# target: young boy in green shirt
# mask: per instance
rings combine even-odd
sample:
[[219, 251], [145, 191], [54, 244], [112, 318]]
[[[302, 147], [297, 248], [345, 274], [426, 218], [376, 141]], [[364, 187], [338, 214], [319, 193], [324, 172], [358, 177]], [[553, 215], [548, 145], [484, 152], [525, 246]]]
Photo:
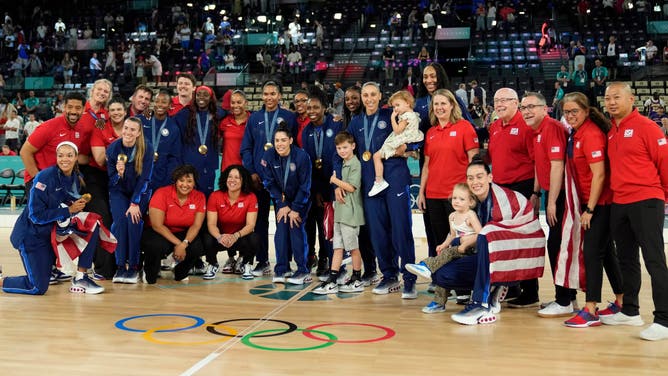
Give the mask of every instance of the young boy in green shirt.
[[[341, 179], [337, 177], [336, 170], [329, 181], [344, 193], [345, 199], [344, 204], [338, 201], [334, 202], [334, 215], [333, 254], [329, 278], [313, 291], [316, 294], [332, 294], [340, 292], [361, 292], [365, 290], [361, 277], [362, 261], [358, 241], [360, 226], [365, 225], [361, 193], [359, 189], [361, 185], [361, 165], [354, 152], [355, 144], [353, 135], [346, 131], [341, 131], [335, 138], [335, 142], [337, 153], [342, 159]], [[350, 251], [352, 260], [353, 270], [352, 276], [348, 283], [340, 287], [337, 284], [337, 279], [342, 262], [344, 250]]]

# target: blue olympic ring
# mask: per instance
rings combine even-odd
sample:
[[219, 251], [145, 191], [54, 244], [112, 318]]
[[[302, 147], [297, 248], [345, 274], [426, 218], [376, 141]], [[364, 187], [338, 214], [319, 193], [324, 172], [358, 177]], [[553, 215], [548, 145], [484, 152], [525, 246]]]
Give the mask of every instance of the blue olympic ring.
[[201, 326], [205, 323], [204, 319], [196, 316], [181, 314], [148, 314], [144, 315], [140, 315], [128, 317], [120, 320], [115, 323], [115, 326], [119, 329], [132, 332], [144, 333], [149, 330], [136, 329], [127, 327], [125, 323], [131, 320], [149, 317], [180, 317], [187, 318], [195, 320], [195, 323], [193, 325], [181, 328], [175, 329], [171, 329], [159, 330], [155, 333], [168, 332], [175, 332], [187, 330], [196, 328]]

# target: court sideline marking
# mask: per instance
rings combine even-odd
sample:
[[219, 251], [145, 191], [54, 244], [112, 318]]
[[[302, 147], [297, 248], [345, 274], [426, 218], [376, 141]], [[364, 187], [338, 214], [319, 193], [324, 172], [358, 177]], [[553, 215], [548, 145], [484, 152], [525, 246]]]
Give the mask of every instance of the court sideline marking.
[[258, 320], [258, 321], [237, 334], [237, 335], [230, 340], [225, 342], [219, 347], [203, 358], [181, 374], [181, 376], [192, 376], [228, 350], [236, 344], [240, 342], [245, 335], [254, 331], [269, 320], [274, 318], [275, 316], [294, 302], [298, 300], [319, 285], [319, 283], [311, 283], [311, 285], [277, 307]]

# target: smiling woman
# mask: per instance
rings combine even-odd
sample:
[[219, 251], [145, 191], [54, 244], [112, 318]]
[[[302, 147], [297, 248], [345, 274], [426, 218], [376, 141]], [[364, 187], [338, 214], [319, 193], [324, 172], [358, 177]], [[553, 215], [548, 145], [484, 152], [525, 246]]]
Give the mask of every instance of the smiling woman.
[[145, 255], [144, 268], [146, 282], [150, 284], [156, 283], [160, 267], [160, 260], [164, 257], [173, 252], [173, 257], [178, 263], [174, 268], [174, 277], [176, 281], [187, 280], [189, 270], [203, 253], [203, 246], [199, 234], [205, 215], [206, 200], [204, 194], [195, 189], [198, 174], [196, 169], [190, 165], [184, 165], [176, 168], [172, 174], [173, 184], [159, 189], [152, 196], [149, 206], [149, 214], [151, 227], [144, 230], [141, 242], [141, 247]]

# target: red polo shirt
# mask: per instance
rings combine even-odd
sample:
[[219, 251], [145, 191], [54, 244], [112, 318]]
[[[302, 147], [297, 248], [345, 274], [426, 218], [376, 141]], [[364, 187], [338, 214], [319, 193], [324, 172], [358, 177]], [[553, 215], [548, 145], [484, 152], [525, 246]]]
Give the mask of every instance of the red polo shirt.
[[453, 124], [449, 123], [443, 127], [439, 125], [433, 126], [429, 129], [425, 138], [425, 156], [429, 156], [428, 177], [425, 193], [426, 197], [432, 199], [451, 198], [454, 184], [466, 182], [466, 170], [469, 163], [467, 152], [479, 147], [477, 135], [473, 127], [468, 121], [462, 119]]
[[188, 196], [184, 203], [180, 205], [175, 186], [173, 184], [158, 189], [154, 193], [150, 201], [149, 208], [154, 208], [165, 212], [164, 224], [173, 233], [185, 231], [195, 222], [195, 213], [205, 213], [206, 201], [204, 194], [194, 189]]
[[652, 121], [638, 113], [636, 108], [618, 124], [613, 118], [611, 130], [608, 134], [608, 155], [610, 163], [611, 175], [610, 180], [613, 193], [613, 203], [620, 204], [627, 204], [649, 199], [667, 200], [668, 196], [668, 147], [666, 139], [660, 128]]
[[173, 116], [179, 112], [179, 111], [185, 107], [185, 106], [180, 103], [178, 96], [172, 98], [171, 105], [169, 110], [168, 113], [169, 116]]
[[[243, 137], [248, 117], [243, 123], [239, 124], [236, 121], [234, 115], [230, 114], [221, 121], [219, 128], [222, 136], [223, 143], [222, 146], [222, 153], [221, 172], [230, 165], [237, 164], [242, 165], [240, 150]], [[248, 112], [248, 116], [250, 116], [250, 112]]]
[[[119, 138], [116, 134], [109, 120], [105, 124], [104, 129], [95, 128], [92, 133], [91, 139], [90, 143], [91, 147], [104, 147], [105, 149], [114, 141]], [[90, 166], [106, 171], [106, 166], [104, 167], [98, 165], [94, 158], [91, 158], [89, 162]]]
[[498, 184], [510, 184], [535, 178], [534, 176], [533, 139], [534, 133], [526, 124], [519, 111], [518, 111], [508, 124], [504, 125], [502, 119], [498, 119], [490, 125], [489, 132], [489, 148], [488, 150], [492, 165], [494, 182]]
[[[102, 108], [96, 112], [93, 111], [91, 107], [90, 102], [86, 102], [84, 112], [79, 122], [83, 127], [83, 137], [85, 141], [82, 147], [80, 147], [79, 154], [91, 156], [90, 147], [90, 143], [93, 133], [96, 128], [95, 124], [97, 119], [103, 119], [106, 123], [109, 119], [108, 109]], [[91, 157], [92, 165], [98, 167], [94, 162], [93, 162]]]
[[215, 191], [210, 195], [207, 205], [207, 211], [213, 212], [217, 212], [218, 222], [218, 227], [222, 233], [226, 233], [231, 234], [240, 230], [246, 225], [246, 216], [248, 212], [257, 212], [258, 208], [257, 199], [253, 192], [247, 194], [241, 193], [235, 203], [231, 204], [227, 192]]
[[[42, 170], [48, 167], [55, 165], [57, 161], [56, 154], [56, 148], [58, 144], [64, 141], [69, 141], [75, 143], [81, 152], [85, 141], [88, 148], [88, 155], [90, 151], [89, 139], [84, 139], [84, 127], [80, 121], [73, 126], [68, 123], [64, 115], [46, 121], [42, 124], [28, 137], [27, 141], [38, 150], [34, 156], [38, 170]], [[25, 182], [31, 181], [32, 177], [26, 171], [24, 179]]]
[[[591, 120], [587, 119], [573, 135], [573, 156], [572, 160], [575, 168], [575, 180], [581, 203], [586, 205], [589, 199], [591, 190], [591, 184], [593, 177], [590, 164], [601, 162], [607, 163], [606, 158], [607, 141], [606, 134], [597, 127]], [[606, 165], [606, 176], [603, 185], [603, 189], [596, 205], [606, 205], [612, 203], [612, 192], [609, 185], [609, 169]]]
[[306, 115], [305, 114], [304, 118], [300, 118], [296, 113], [296, 119], [298, 126], [298, 130], [296, 139], [298, 147], [302, 147], [302, 132], [305, 127], [310, 123], [310, 118]]
[[542, 189], [549, 191], [550, 185], [550, 181], [551, 161], [565, 161], [566, 147], [566, 131], [560, 122], [546, 115], [543, 120], [535, 131], [534, 145], [535, 163], [535, 174]]

